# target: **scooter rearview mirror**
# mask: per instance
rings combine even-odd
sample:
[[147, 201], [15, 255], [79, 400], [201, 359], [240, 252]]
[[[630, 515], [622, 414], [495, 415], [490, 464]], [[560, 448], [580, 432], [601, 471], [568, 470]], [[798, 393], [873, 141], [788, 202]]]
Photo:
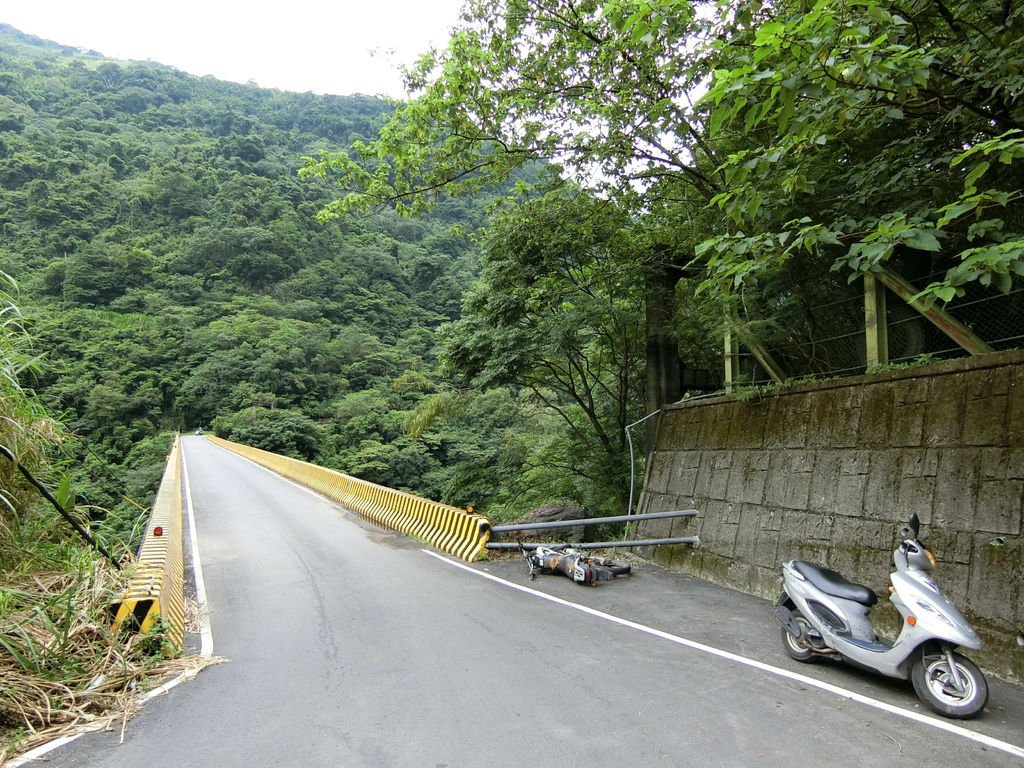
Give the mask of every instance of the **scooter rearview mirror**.
[[912, 513], [910, 517], [909, 522], [910, 529], [913, 534], [914, 538], [917, 538], [919, 534], [920, 524], [919, 516], [915, 513]]

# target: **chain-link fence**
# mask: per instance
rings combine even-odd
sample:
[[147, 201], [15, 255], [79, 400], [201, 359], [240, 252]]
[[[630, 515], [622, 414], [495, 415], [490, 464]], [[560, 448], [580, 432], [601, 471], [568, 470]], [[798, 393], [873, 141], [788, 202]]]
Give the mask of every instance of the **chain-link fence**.
[[[756, 305], [739, 302], [736, 315], [743, 330], [739, 361], [740, 382], [762, 384], [772, 380], [764, 361], [755, 354], [754, 346], [767, 353], [788, 379], [864, 374], [867, 366], [864, 285], [859, 279], [850, 284], [836, 274], [786, 285], [768, 300], [761, 298]], [[996, 351], [1024, 347], [1024, 284], [1018, 280], [1008, 293], [974, 283], [964, 287], [964, 295], [940, 307]], [[886, 305], [889, 364], [932, 359], [949, 359], [970, 354], [936, 325], [896, 295], [888, 291]], [[941, 274], [921, 276], [912, 282], [919, 291]]]

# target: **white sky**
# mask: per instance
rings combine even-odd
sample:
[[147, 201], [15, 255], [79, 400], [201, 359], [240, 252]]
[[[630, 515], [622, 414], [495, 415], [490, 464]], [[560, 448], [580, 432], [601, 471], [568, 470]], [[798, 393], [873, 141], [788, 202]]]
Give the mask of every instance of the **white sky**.
[[94, 50], [110, 58], [159, 62], [198, 76], [208, 75], [242, 83], [253, 81], [264, 87], [295, 91], [346, 95], [356, 93], [405, 96], [397, 66], [410, 63], [433, 44], [443, 46], [457, 21], [462, 0], [253, 0], [175, 0], [156, 3], [151, 0], [1, 0], [0, 21], [27, 33], [66, 45]]

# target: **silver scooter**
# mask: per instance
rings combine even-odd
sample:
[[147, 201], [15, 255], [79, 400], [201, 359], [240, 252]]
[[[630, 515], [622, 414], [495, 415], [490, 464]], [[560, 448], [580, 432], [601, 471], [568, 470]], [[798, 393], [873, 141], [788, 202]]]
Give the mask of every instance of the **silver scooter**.
[[783, 591], [776, 601], [776, 617], [782, 624], [782, 640], [787, 653], [797, 661], [811, 662], [824, 657], [840, 658], [853, 665], [894, 678], [911, 680], [920, 699], [938, 713], [951, 718], [971, 718], [980, 712], [988, 699], [987, 679], [973, 662], [953, 650], [959, 646], [977, 651], [981, 646], [980, 638], [960, 612], [943, 593], [930, 575], [936, 562], [933, 555], [918, 539], [920, 524], [917, 514], [912, 515], [893, 554], [895, 569], [891, 574], [890, 599], [903, 618], [902, 630], [894, 643], [877, 638], [868, 611], [879, 599], [871, 588], [848, 581], [836, 572], [797, 560], [783, 563]]

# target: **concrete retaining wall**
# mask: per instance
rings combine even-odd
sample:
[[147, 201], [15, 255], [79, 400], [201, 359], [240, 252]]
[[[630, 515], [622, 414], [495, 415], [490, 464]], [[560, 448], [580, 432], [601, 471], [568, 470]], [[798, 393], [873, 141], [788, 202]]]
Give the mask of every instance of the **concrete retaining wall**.
[[[693, 507], [701, 511], [699, 518], [649, 522], [643, 536], [701, 535], [701, 547], [660, 547], [646, 555], [663, 564], [724, 585], [766, 597], [778, 594], [781, 561], [797, 558], [820, 562], [884, 594], [900, 522], [916, 511], [923, 523], [921, 536], [940, 560], [936, 580], [977, 627], [987, 647], [975, 657], [994, 674], [1024, 681], [1024, 650], [1017, 641], [1024, 628], [1024, 548], [1021, 540], [1024, 503], [1024, 352], [1016, 351], [836, 381], [782, 388], [746, 399], [723, 397], [681, 403], [664, 408], [649, 459], [639, 512]], [[884, 600], [882, 621], [894, 626], [897, 614]]]

